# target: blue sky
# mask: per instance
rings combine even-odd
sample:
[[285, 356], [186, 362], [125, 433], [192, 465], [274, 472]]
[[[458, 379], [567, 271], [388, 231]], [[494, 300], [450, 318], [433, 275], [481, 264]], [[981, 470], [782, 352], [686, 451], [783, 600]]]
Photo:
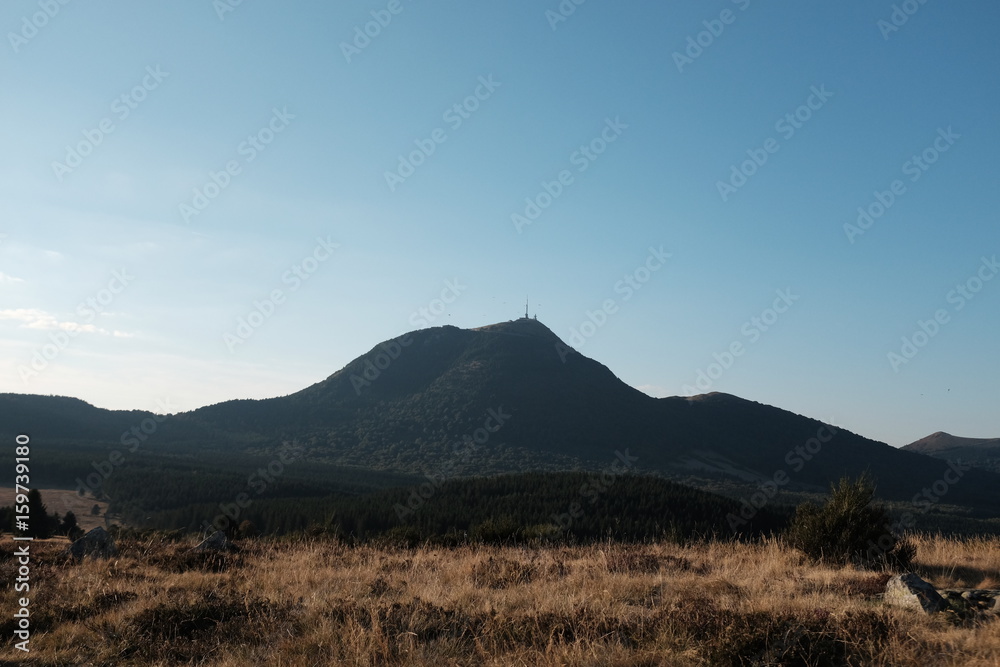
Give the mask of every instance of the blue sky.
[[[993, 280], [1000, 243], [994, 200], [998, 175], [998, 5], [980, 0], [953, 7], [943, 2], [877, 3], [765, 3], [754, 0], [671, 3], [551, 2], [245, 2], [113, 3], [8, 0], [1, 7], [0, 212], [0, 391], [78, 396], [100, 407], [186, 410], [228, 399], [285, 395], [324, 378], [383, 340], [425, 325], [479, 326], [520, 316], [527, 293], [541, 322], [627, 382], [657, 396], [719, 390], [829, 421], [896, 446], [939, 430], [970, 437], [998, 437], [1000, 280]], [[858, 226], [859, 206], [873, 215]]]

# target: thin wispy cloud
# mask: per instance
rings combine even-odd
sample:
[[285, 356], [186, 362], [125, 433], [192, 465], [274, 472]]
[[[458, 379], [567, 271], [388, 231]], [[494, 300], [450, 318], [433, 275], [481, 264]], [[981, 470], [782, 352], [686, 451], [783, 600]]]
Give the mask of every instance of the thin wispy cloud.
[[117, 337], [132, 337], [128, 333], [115, 330], [111, 331], [98, 327], [92, 324], [81, 324], [77, 322], [60, 319], [51, 313], [40, 309], [8, 309], [0, 311], [0, 320], [17, 323], [18, 328], [48, 331], [63, 331], [104, 335], [111, 335]]

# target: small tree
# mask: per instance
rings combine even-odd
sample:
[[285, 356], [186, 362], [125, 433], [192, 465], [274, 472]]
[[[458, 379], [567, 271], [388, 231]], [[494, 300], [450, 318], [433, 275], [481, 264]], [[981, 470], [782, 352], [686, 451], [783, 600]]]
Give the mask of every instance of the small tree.
[[867, 473], [853, 481], [846, 477], [841, 479], [838, 485], [831, 485], [831, 496], [822, 507], [808, 502], [798, 506], [791, 524], [786, 534], [786, 540], [794, 547], [815, 560], [840, 565], [851, 563], [863, 567], [907, 569], [915, 556], [915, 546], [892, 533], [890, 527], [891, 519], [885, 507], [875, 501], [875, 486]]
[[91, 515], [95, 516], [99, 516], [101, 513], [101, 509], [99, 504], [94, 504], [92, 508], [91, 509]]
[[69, 536], [76, 530], [78, 530], [78, 522], [74, 512], [70, 511], [67, 511], [62, 520], [59, 526], [59, 533], [65, 535]]
[[14, 532], [14, 519], [15, 515], [13, 506], [7, 507], [0, 507], [0, 533], [5, 532]]
[[51, 519], [43, 502], [40, 493], [37, 489], [30, 489], [27, 495], [28, 515], [28, 531], [16, 531], [22, 535], [43, 539], [51, 536]]
[[249, 539], [258, 538], [260, 534], [255, 524], [248, 519], [241, 522], [238, 529], [238, 534], [240, 538]]

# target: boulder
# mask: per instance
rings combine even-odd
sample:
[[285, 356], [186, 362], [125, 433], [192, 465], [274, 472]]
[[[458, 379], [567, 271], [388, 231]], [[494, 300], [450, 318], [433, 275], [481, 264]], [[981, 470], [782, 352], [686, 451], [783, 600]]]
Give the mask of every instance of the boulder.
[[1000, 590], [984, 589], [955, 589], [973, 610], [984, 612], [1000, 613]]
[[939, 593], [949, 606], [952, 611], [964, 617], [970, 613], [977, 610], [974, 599], [961, 591], [955, 590], [941, 590]]
[[884, 601], [889, 604], [919, 611], [929, 614], [942, 611], [949, 608], [949, 604], [937, 591], [933, 586], [912, 572], [892, 577], [887, 583], [884, 595]]
[[99, 526], [93, 529], [72, 543], [68, 549], [68, 553], [76, 560], [80, 561], [86, 557], [97, 558], [109, 558], [117, 555], [117, 550], [112, 538], [104, 528]]
[[235, 550], [234, 546], [228, 539], [223, 532], [218, 530], [192, 549], [197, 552], [226, 552]]

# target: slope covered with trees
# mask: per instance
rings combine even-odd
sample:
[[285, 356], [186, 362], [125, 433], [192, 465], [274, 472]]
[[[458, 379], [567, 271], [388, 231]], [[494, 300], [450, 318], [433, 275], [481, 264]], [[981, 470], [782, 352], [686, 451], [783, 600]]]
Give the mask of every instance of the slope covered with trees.
[[[11, 417], [0, 424], [0, 438], [29, 432], [33, 443], [33, 481], [71, 487], [90, 478], [117, 450], [124, 460], [100, 486], [130, 516], [183, 496], [193, 502], [226, 502], [243, 485], [256, 464], [269, 462], [291, 442], [302, 463], [271, 488], [276, 495], [283, 483], [292, 492], [285, 497], [364, 492], [425, 476], [455, 478], [523, 472], [601, 471], [623, 453], [635, 461], [629, 471], [685, 480], [780, 486], [781, 491], [824, 492], [834, 480], [870, 473], [883, 499], [907, 503], [944, 478], [947, 462], [892, 447], [784, 410], [720, 393], [690, 397], [652, 398], [623, 383], [607, 367], [574, 351], [540, 322], [524, 318], [476, 329], [443, 326], [416, 331], [378, 345], [326, 379], [291, 395], [261, 400], [236, 400], [170, 416], [100, 410], [75, 399], [0, 394], [0, 412]], [[965, 508], [978, 518], [1000, 514], [1000, 474], [970, 469], [937, 500]], [[162, 502], [143, 497], [160, 494]]]

